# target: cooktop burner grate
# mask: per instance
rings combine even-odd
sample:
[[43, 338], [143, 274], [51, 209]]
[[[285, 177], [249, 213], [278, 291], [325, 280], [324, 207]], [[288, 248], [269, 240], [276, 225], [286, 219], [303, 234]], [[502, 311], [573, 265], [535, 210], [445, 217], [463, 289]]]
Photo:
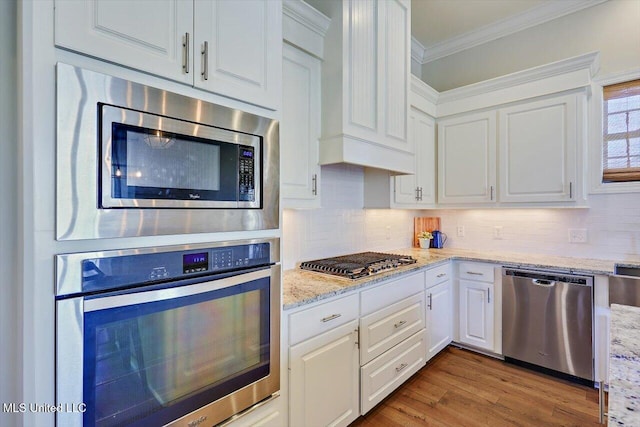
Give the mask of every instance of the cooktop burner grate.
[[304, 262], [299, 266], [302, 269], [335, 275], [355, 279], [379, 273], [418, 262], [417, 260], [407, 255], [401, 255], [372, 252], [365, 252]]

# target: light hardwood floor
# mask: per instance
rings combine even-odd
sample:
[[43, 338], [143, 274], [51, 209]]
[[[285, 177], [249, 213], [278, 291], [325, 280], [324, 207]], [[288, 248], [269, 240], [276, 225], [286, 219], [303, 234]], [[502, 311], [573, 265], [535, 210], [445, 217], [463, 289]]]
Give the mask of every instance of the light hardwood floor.
[[432, 360], [420, 371], [373, 410], [353, 423], [351, 427], [398, 426], [551, 426], [598, 426], [598, 393], [596, 389], [572, 383], [509, 364], [499, 360], [454, 347], [448, 347]]

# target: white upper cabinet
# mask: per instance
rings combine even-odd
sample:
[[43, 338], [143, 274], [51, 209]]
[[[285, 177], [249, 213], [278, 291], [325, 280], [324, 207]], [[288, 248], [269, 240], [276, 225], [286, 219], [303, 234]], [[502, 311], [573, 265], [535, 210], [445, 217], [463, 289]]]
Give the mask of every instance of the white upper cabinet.
[[496, 192], [496, 115], [495, 111], [469, 114], [463, 116], [438, 121], [438, 203], [490, 203], [495, 200]]
[[395, 176], [394, 206], [399, 207], [420, 208], [426, 206], [434, 206], [436, 199], [435, 177], [436, 173], [435, 152], [435, 122], [433, 118], [416, 108], [412, 107], [410, 113], [409, 137], [413, 142], [415, 149], [415, 175]]
[[220, 94], [277, 110], [281, 94], [282, 3], [278, 1], [250, 0], [195, 0], [194, 30], [195, 66], [195, 85]]
[[325, 59], [323, 70], [323, 120], [320, 159], [321, 164], [350, 163], [387, 170], [395, 174], [414, 173], [413, 147], [408, 135], [410, 63], [410, 2], [406, 0], [373, 1], [369, 0], [331, 1], [332, 23], [327, 33]]
[[114, 1], [108, 0], [55, 0], [55, 42], [58, 46], [191, 85], [229, 97], [275, 110], [280, 107], [281, 86], [282, 4], [278, 1], [245, 0], [241, 1], [225, 0], [167, 0], [159, 2], [144, 0]]
[[575, 199], [576, 185], [576, 157], [578, 116], [576, 107], [577, 95], [567, 95], [500, 109], [499, 114], [500, 202], [561, 202]]
[[288, 0], [283, 3], [283, 55], [282, 64], [283, 82], [282, 119], [280, 124], [281, 182], [282, 208], [320, 208], [321, 169], [319, 163], [319, 146], [321, 119], [321, 82], [322, 60], [324, 53], [324, 38], [331, 20], [305, 2]]
[[193, 1], [169, 0], [151, 3], [146, 0], [113, 1], [105, 0], [55, 0], [55, 41], [56, 45], [174, 80], [189, 83], [193, 83], [193, 72], [184, 66], [188, 65], [187, 55], [193, 53]]
[[281, 160], [281, 181], [282, 203], [284, 208], [309, 208], [320, 207], [320, 167], [318, 163], [318, 144], [320, 133], [320, 81], [321, 61], [290, 45], [283, 45], [283, 93], [282, 120], [280, 128]]

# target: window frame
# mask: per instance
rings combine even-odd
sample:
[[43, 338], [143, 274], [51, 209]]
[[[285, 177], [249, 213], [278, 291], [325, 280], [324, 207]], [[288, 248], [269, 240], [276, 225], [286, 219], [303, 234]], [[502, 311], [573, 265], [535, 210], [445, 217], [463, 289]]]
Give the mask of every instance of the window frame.
[[610, 85], [640, 79], [640, 68], [633, 70], [601, 77], [592, 81], [591, 89], [592, 87], [591, 105], [589, 109], [590, 121], [589, 129], [590, 173], [590, 194], [640, 193], [640, 181], [626, 182], [602, 182], [603, 174], [603, 167], [604, 103], [603, 88]]

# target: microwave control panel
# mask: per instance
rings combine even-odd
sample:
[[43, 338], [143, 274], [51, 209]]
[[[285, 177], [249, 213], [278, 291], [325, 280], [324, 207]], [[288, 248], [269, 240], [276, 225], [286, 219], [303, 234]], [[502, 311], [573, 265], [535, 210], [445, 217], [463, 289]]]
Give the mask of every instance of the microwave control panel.
[[255, 151], [254, 147], [246, 146], [239, 146], [239, 201], [255, 201]]

